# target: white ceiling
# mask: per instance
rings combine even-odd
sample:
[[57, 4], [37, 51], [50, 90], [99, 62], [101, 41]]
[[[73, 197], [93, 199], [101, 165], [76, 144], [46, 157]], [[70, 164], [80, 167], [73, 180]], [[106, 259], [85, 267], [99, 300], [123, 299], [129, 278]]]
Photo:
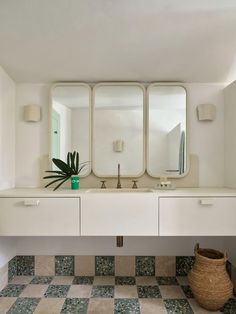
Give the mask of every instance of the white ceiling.
[[224, 82], [236, 74], [236, 0], [19, 0], [0, 0], [0, 63], [17, 82], [84, 81], [156, 81], [213, 82]]

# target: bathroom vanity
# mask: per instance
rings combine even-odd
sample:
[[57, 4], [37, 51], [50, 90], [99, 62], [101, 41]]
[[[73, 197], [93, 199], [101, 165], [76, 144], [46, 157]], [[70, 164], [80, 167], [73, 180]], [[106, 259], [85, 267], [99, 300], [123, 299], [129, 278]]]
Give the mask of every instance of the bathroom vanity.
[[179, 189], [168, 191], [145, 189], [130, 190], [124, 189], [91, 189], [75, 191], [63, 189], [55, 192], [49, 189], [13, 189], [0, 192], [0, 236], [236, 236], [236, 190], [232, 189], [188, 188], [190, 189]]

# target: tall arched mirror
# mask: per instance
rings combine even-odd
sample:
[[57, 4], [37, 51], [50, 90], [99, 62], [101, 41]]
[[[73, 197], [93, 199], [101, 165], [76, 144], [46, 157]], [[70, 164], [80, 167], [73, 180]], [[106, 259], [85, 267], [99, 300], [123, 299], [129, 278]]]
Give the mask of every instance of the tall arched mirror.
[[179, 177], [184, 176], [187, 172], [188, 167], [187, 142], [187, 95], [186, 90], [183, 86], [173, 85], [153, 84], [148, 87], [148, 110], [147, 147], [147, 170], [149, 174], [154, 177], [166, 176], [169, 177]]
[[51, 128], [50, 132], [51, 138], [51, 158], [60, 158], [66, 162], [67, 152], [78, 151], [80, 155], [80, 162], [89, 162], [80, 175], [82, 177], [88, 175], [91, 171], [91, 143], [90, 128], [91, 98], [91, 89], [87, 84], [79, 83], [69, 83], [67, 84], [61, 83], [53, 86], [51, 93], [51, 115], [50, 120]]
[[120, 164], [122, 176], [131, 177], [136, 177], [142, 175], [144, 171], [144, 108], [145, 91], [142, 85], [135, 83], [102, 83], [95, 86], [94, 90], [93, 109], [93, 170], [96, 175], [101, 176], [108, 177], [117, 175], [117, 165]]

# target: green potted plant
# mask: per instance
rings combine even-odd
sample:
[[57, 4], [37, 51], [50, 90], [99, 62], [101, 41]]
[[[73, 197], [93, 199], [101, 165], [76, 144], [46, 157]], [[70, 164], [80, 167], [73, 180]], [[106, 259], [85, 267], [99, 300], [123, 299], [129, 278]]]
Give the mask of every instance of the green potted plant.
[[60, 187], [63, 183], [70, 179], [71, 179], [71, 189], [76, 190], [80, 188], [79, 179], [80, 181], [79, 174], [87, 165], [87, 162], [81, 163], [79, 163], [79, 153], [75, 151], [72, 153], [73, 152], [68, 152], [67, 157], [67, 163], [61, 160], [62, 159], [53, 158], [52, 161], [56, 166], [59, 170], [50, 170], [45, 172], [50, 173], [54, 174], [52, 175], [51, 175], [43, 177], [43, 179], [54, 179], [49, 183], [44, 187], [46, 188], [53, 184], [57, 182], [61, 182], [54, 188], [54, 191]]

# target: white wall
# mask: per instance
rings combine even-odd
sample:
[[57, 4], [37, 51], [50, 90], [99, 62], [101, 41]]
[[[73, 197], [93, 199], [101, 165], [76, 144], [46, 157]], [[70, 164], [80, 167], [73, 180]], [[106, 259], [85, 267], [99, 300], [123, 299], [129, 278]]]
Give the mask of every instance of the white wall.
[[[190, 153], [195, 154], [199, 157], [200, 186], [223, 186], [224, 180], [224, 149], [223, 145], [224, 139], [224, 108], [223, 91], [224, 85], [214, 84], [186, 84], [188, 91], [189, 113], [188, 128], [189, 126], [189, 139]], [[48, 115], [49, 93], [50, 85], [36, 84], [17, 84], [17, 109], [16, 132], [16, 153], [17, 157], [16, 164], [16, 185], [23, 187], [33, 187], [40, 186], [40, 179], [42, 176], [41, 161], [43, 157], [48, 154]], [[24, 105], [30, 103], [38, 103], [42, 108], [42, 121], [39, 123], [26, 123], [22, 121], [22, 109]], [[201, 103], [212, 103], [216, 105], [217, 109], [217, 116], [215, 121], [206, 123], [197, 121], [196, 106]]]
[[15, 84], [5, 71], [0, 67], [0, 189], [14, 187], [15, 181], [15, 88], [16, 90]]
[[[48, 128], [49, 94], [50, 86], [41, 84], [17, 84], [17, 98], [16, 102], [17, 106], [16, 117], [16, 186], [27, 187], [36, 187], [40, 185], [41, 181], [41, 161], [48, 153], [49, 132]], [[23, 121], [23, 107], [28, 104], [36, 104], [41, 106], [42, 117], [42, 121], [35, 123], [28, 123]]]
[[225, 102], [225, 136], [224, 140], [225, 150], [225, 186], [232, 187], [236, 188], [236, 81], [231, 84], [225, 88], [224, 92]]
[[[15, 91], [16, 87], [14, 82], [2, 68], [0, 65], [0, 189], [5, 189], [9, 188], [14, 187], [15, 181]], [[0, 268], [4, 265], [14, 256], [16, 252], [15, 247], [15, 239], [6, 237], [0, 237]]]

